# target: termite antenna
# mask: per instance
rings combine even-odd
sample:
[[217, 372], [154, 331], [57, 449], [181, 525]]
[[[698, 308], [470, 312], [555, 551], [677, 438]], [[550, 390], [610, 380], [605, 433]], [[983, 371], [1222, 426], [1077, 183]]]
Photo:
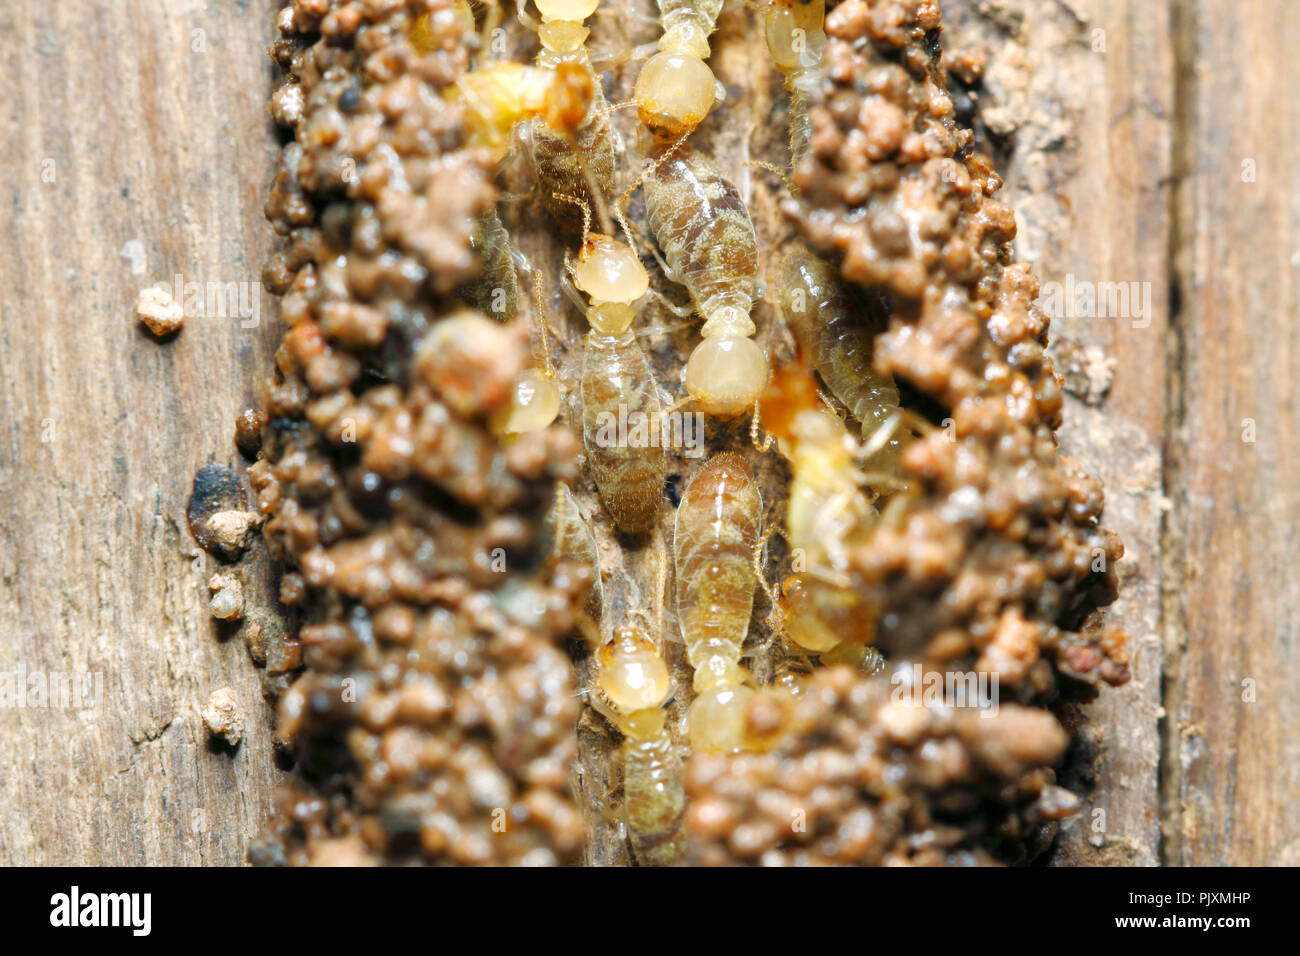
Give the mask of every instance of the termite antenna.
[[543, 366], [546, 377], [553, 379], [555, 375], [549, 335], [549, 326], [544, 303], [543, 288], [543, 276], [541, 270], [533, 272], [534, 284], [534, 295], [537, 323], [543, 351]]
[[777, 528], [776, 524], [772, 524], [765, 530], [756, 543], [752, 555], [752, 565], [755, 576], [767, 598], [770, 606], [768, 622], [778, 634], [783, 631], [784, 623], [776, 590], [769, 581], [765, 572], [767, 544]]
[[637, 106], [639, 104], [634, 100], [629, 100], [618, 104], [609, 105], [593, 114], [594, 117], [600, 117], [624, 109]]
[[517, 4], [517, 15], [518, 22], [533, 33], [540, 33], [540, 25], [539, 21], [527, 12], [527, 4], [526, 0], [520, 0]]
[[649, 163], [634, 182], [624, 192], [619, 198], [615, 205], [616, 216], [628, 237], [630, 244], [636, 249], [635, 240], [624, 217], [624, 211], [632, 196], [635, 192], [645, 181], [648, 176], [669, 160], [686, 141], [695, 129], [691, 127], [675, 141], [658, 157]]
[[911, 409], [903, 408], [902, 411], [904, 420], [909, 428], [919, 435], [924, 436], [932, 434], [938, 430], [935, 425], [923, 416]]
[[484, 15], [483, 24], [479, 35], [480, 49], [490, 47], [489, 39], [501, 24], [504, 16], [500, 3], [496, 0], [475, 0], [479, 5], [488, 8]]
[[755, 160], [750, 160], [745, 163], [746, 166], [762, 169], [770, 172], [778, 176], [788, 192], [797, 197], [798, 193], [791, 179], [788, 171], [765, 161]]
[[592, 215], [590, 206], [584, 199], [569, 194], [555, 193], [554, 198], [558, 201], [565, 202], [579, 207], [583, 215], [582, 245], [585, 251], [589, 241]]
[[755, 401], [750, 427], [750, 436], [753, 447], [762, 454], [770, 450], [775, 440], [771, 434], [763, 435], [760, 442], [760, 435], [762, 435], [760, 416], [759, 403]]
[[665, 633], [665, 600], [668, 569], [667, 548], [661, 523], [657, 529], [657, 567], [655, 600], [656, 614], [656, 637], [659, 642], [663, 641]]
[[606, 201], [601, 190], [597, 188], [596, 178], [583, 154], [582, 150], [578, 148], [575, 139], [575, 154], [589, 194], [593, 197], [596, 208], [596, 212], [602, 233], [606, 235], [612, 235], [612, 230]]

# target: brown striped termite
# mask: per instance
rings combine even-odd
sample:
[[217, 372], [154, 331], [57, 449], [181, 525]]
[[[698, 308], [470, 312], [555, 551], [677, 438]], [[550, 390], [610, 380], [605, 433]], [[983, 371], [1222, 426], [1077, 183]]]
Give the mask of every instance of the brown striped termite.
[[584, 211], [583, 246], [576, 262], [569, 265], [572, 284], [589, 298], [586, 304], [574, 293], [592, 328], [586, 337], [581, 376], [583, 438], [589, 469], [604, 502], [620, 531], [639, 534], [650, 527], [660, 510], [668, 461], [662, 438], [663, 408], [650, 363], [631, 329], [636, 313], [635, 303], [649, 290], [649, 277], [633, 249], [610, 237], [589, 232], [590, 210], [578, 197], [565, 197]]
[[517, 273], [517, 255], [512, 245], [508, 231], [494, 207], [476, 218], [471, 238], [471, 247], [483, 266], [479, 275], [457, 289], [457, 293], [467, 304], [500, 321], [508, 321], [516, 315], [519, 293]]
[[676, 512], [674, 547], [677, 614], [688, 661], [694, 669], [693, 685], [696, 695], [688, 715], [690, 742], [695, 750], [731, 752], [745, 747], [744, 710], [753, 693], [749, 674], [739, 661], [748, 631], [756, 582], [752, 557], [759, 540], [762, 508], [761, 496], [748, 463], [736, 453], [723, 453], [712, 458], [688, 485]]
[[586, 601], [577, 614], [577, 627], [593, 650], [601, 644], [600, 621], [603, 610], [603, 583], [600, 571], [598, 546], [587, 518], [566, 484], [558, 481], [553, 503], [544, 523], [547, 559], [556, 569], [567, 563], [564, 571], [591, 579]]
[[644, 178], [647, 215], [650, 228], [664, 254], [668, 276], [686, 287], [697, 311], [705, 319], [701, 332], [703, 340], [690, 355], [685, 372], [685, 388], [701, 409], [710, 414], [732, 416], [753, 408], [769, 377], [768, 357], [752, 338], [756, 329], [750, 315], [755, 298], [758, 258], [756, 234], [748, 210], [737, 189], [704, 155], [679, 142], [654, 161]]
[[869, 464], [878, 494], [895, 490], [899, 477], [898, 457], [904, 440], [899, 392], [892, 376], [879, 374], [872, 367], [873, 340], [884, 320], [870, 315], [867, 303], [854, 302], [835, 267], [798, 245], [787, 254], [782, 266], [780, 295], [784, 315], [801, 348], [831, 392], [860, 423], [864, 439], [888, 430], [881, 448], [871, 456]]
[[524, 2], [519, 4], [521, 21], [537, 31], [541, 47], [535, 62], [538, 68], [553, 71], [554, 77], [551, 96], [561, 105], [549, 122], [533, 121], [523, 128], [524, 145], [546, 209], [559, 224], [575, 232], [583, 222], [574, 205], [556, 199], [556, 194], [579, 197], [601, 211], [613, 184], [617, 139], [601, 83], [592, 70], [591, 57], [586, 45], [590, 32], [583, 22], [597, 10], [599, 0], [534, 0], [541, 17], [540, 23], [533, 23], [524, 13]]
[[521, 19], [537, 31], [541, 45], [534, 66], [503, 60], [490, 62], [460, 77], [447, 95], [463, 103], [470, 144], [491, 149], [498, 161], [506, 157], [515, 142], [521, 143], [548, 212], [564, 227], [575, 231], [581, 221], [571, 205], [555, 200], [557, 194], [577, 196], [602, 211], [611, 188], [615, 169], [616, 137], [600, 82], [594, 74], [586, 45], [589, 32], [582, 22], [596, 10], [597, 0], [542, 0], [537, 6], [542, 15], [540, 24], [521, 14]]

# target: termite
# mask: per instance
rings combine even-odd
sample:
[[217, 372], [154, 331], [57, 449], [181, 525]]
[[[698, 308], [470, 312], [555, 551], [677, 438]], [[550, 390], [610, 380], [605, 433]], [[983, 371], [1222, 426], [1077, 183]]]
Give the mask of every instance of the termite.
[[676, 512], [674, 540], [677, 615], [688, 660], [694, 669], [693, 685], [696, 695], [688, 714], [689, 738], [695, 750], [731, 752], [745, 747], [744, 710], [753, 693], [750, 676], [739, 661], [748, 630], [756, 581], [751, 556], [759, 540], [762, 508], [761, 496], [748, 463], [736, 453], [724, 453], [713, 457], [688, 485]]
[[[839, 653], [851, 656], [875, 640], [876, 609], [868, 596], [856, 588], [848, 573], [848, 546], [874, 527], [880, 516], [860, 487], [861, 476], [854, 464], [860, 452], [840, 419], [823, 406], [810, 370], [802, 361], [778, 370], [762, 399], [762, 416], [789, 460], [792, 475], [785, 519], [785, 536], [801, 568], [783, 581], [779, 595], [764, 586], [778, 612], [781, 630], [789, 641], [806, 651], [827, 655], [846, 645]], [[759, 548], [755, 548], [753, 564], [757, 569]]]
[[578, 613], [577, 627], [593, 650], [601, 644], [600, 621], [603, 610], [603, 584], [600, 569], [598, 546], [587, 518], [566, 483], [558, 482], [553, 503], [543, 525], [547, 542], [546, 554], [553, 567], [567, 561], [579, 574], [590, 578], [591, 583], [587, 599]]
[[882, 321], [872, 319], [866, 308], [851, 301], [849, 293], [835, 267], [799, 246], [787, 254], [782, 266], [780, 293], [783, 313], [798, 342], [833, 396], [840, 401], [860, 424], [864, 439], [887, 427], [891, 433], [883, 448], [872, 457], [871, 467], [881, 475], [878, 484], [891, 477], [897, 478], [899, 453], [903, 439], [898, 427], [901, 420], [900, 395], [892, 376], [876, 373], [872, 367], [873, 340]]
[[633, 250], [615, 238], [590, 232], [590, 208], [578, 197], [563, 198], [583, 210], [583, 241], [578, 260], [569, 267], [573, 286], [589, 298], [585, 304], [574, 294], [592, 329], [586, 336], [581, 375], [583, 437], [589, 469], [605, 504], [620, 531], [634, 534], [648, 530], [659, 512], [667, 470], [666, 450], [661, 439], [663, 408], [650, 363], [631, 329], [636, 313], [635, 303], [649, 290], [649, 276]]
[[672, 684], [666, 664], [654, 641], [639, 627], [620, 626], [598, 654], [598, 685], [606, 707], [597, 707], [624, 736], [620, 753], [623, 775], [622, 812], [633, 854], [638, 864], [650, 866], [669, 865], [680, 860], [685, 848], [685, 834], [682, 825], [685, 805], [680, 756], [667, 729], [667, 714], [663, 705], [669, 698]]
[[546, 209], [561, 226], [575, 232], [581, 222], [574, 205], [555, 200], [556, 194], [575, 196], [600, 209], [612, 187], [615, 165], [616, 139], [602, 85], [592, 71], [591, 59], [586, 44], [590, 32], [583, 22], [597, 10], [599, 0], [535, 0], [542, 22], [533, 24], [523, 13], [524, 4], [520, 2], [520, 19], [537, 31], [541, 47], [535, 62], [537, 67], [554, 71], [553, 97], [560, 104], [548, 122], [534, 122], [523, 128], [526, 150]]
[[678, 861], [686, 848], [683, 821], [685, 805], [680, 756], [668, 730], [665, 706], [671, 695], [672, 680], [658, 644], [664, 637], [663, 603], [668, 561], [661, 545], [656, 590], [655, 640], [642, 628], [626, 624], [617, 628], [596, 654], [595, 691], [589, 695], [589, 703], [624, 737], [619, 751], [623, 782], [622, 816], [635, 861], [644, 866], [669, 865]]
[[825, 0], [768, 0], [764, 12], [766, 45], [775, 64], [784, 77], [790, 96], [790, 136], [791, 164], [795, 166], [806, 153], [811, 139], [811, 129], [807, 106], [819, 80], [822, 56], [827, 40], [824, 30]]
[[580, 221], [571, 206], [554, 200], [555, 194], [574, 195], [600, 210], [613, 183], [616, 138], [601, 85], [594, 74], [585, 44], [589, 32], [582, 21], [596, 10], [598, 0], [542, 0], [537, 4], [543, 18], [539, 24], [523, 18], [538, 32], [541, 48], [533, 66], [503, 60], [489, 63], [460, 76], [447, 95], [464, 103], [470, 145], [488, 148], [499, 162], [507, 155], [514, 141], [521, 141], [546, 207], [559, 224], [574, 231]]
[[753, 408], [769, 377], [768, 357], [752, 338], [756, 328], [750, 316], [755, 296], [758, 261], [757, 240], [751, 217], [735, 186], [704, 156], [685, 144], [676, 144], [670, 153], [658, 158], [644, 176], [648, 225], [664, 253], [669, 277], [686, 287], [699, 314], [703, 317], [702, 340], [689, 357], [685, 373], [685, 388], [701, 409], [708, 414], [730, 417]]
[[516, 315], [519, 292], [515, 254], [508, 231], [494, 207], [477, 218], [471, 238], [471, 247], [482, 263], [482, 270], [478, 277], [458, 287], [457, 293], [467, 304], [500, 321], [508, 321]]

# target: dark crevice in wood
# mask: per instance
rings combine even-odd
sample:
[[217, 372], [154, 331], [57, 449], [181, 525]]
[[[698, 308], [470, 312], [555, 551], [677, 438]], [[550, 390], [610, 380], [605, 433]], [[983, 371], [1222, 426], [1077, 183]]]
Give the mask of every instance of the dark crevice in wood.
[[1160, 799], [1160, 865], [1182, 864], [1182, 803], [1181, 724], [1184, 715], [1183, 652], [1186, 646], [1186, 608], [1181, 586], [1187, 557], [1183, 529], [1176, 516], [1184, 514], [1188, 501], [1188, 446], [1185, 439], [1187, 426], [1186, 339], [1184, 301], [1193, 281], [1191, 257], [1196, 226], [1191, 190], [1195, 153], [1198, 91], [1196, 73], [1198, 12], [1194, 3], [1171, 4], [1172, 51], [1174, 56], [1170, 167], [1173, 179], [1168, 194], [1167, 274], [1169, 278], [1169, 316], [1165, 347], [1165, 422], [1162, 453], [1162, 491], [1170, 506], [1164, 511], [1160, 533], [1162, 571], [1161, 575], [1160, 628], [1163, 647], [1163, 662], [1161, 682], [1160, 758], [1157, 770]]

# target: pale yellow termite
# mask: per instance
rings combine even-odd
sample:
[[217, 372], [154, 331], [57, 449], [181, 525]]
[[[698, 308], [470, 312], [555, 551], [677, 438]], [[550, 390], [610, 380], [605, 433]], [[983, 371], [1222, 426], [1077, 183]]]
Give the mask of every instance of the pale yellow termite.
[[723, 453], [710, 460], [688, 485], [677, 510], [674, 537], [677, 615], [687, 657], [694, 670], [695, 697], [688, 715], [690, 741], [694, 749], [731, 752], [744, 746], [744, 707], [752, 695], [751, 680], [740, 659], [751, 616], [756, 579], [751, 558], [760, 535], [762, 511], [761, 496], [748, 463], [736, 453]]

